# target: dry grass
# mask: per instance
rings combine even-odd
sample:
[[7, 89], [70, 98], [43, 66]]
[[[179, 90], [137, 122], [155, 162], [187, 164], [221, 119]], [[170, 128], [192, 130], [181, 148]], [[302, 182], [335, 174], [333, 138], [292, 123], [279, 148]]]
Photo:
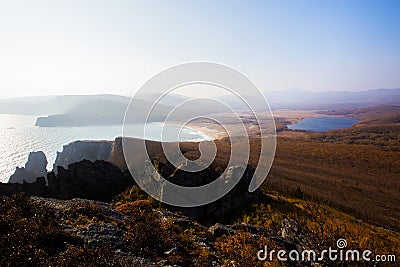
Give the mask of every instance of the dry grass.
[[[275, 159], [269, 175], [262, 187], [263, 192], [277, 191], [286, 195], [292, 195], [299, 187], [306, 197], [312, 197], [327, 204], [374, 224], [399, 231], [400, 219], [400, 182], [398, 178], [400, 174], [400, 134], [399, 124], [388, 124], [386, 125], [368, 125], [324, 133], [308, 134], [302, 137], [294, 138], [278, 137]], [[211, 168], [223, 171], [230, 157], [231, 144], [227, 138], [215, 141], [218, 151]], [[196, 159], [201, 155], [198, 149], [199, 143], [187, 142], [181, 142], [180, 147], [182, 152], [188, 159]], [[166, 162], [160, 143], [148, 141], [147, 145], [150, 156], [162, 162]], [[260, 139], [255, 137], [250, 140], [251, 149], [250, 164], [254, 166], [258, 165], [260, 143]]]
[[395, 151], [385, 151], [373, 145], [354, 145], [315, 141], [311, 141], [287, 138], [279, 138], [275, 160], [268, 178], [262, 188], [267, 192], [273, 190], [288, 194], [292, 194], [299, 186], [306, 196], [316, 198], [328, 204], [368, 221], [384, 227], [399, 230], [400, 214], [399, 206], [400, 200], [400, 183], [398, 179], [400, 172], [400, 153]]

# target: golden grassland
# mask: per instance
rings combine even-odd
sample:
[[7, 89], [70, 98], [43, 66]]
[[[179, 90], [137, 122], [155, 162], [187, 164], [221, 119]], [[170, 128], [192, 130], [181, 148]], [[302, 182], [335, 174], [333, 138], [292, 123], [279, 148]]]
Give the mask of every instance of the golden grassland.
[[[324, 133], [306, 133], [295, 138], [278, 136], [275, 157], [271, 170], [261, 189], [265, 192], [275, 191], [285, 195], [290, 195], [300, 189], [305, 197], [314, 199], [348, 213], [358, 218], [383, 227], [399, 231], [400, 219], [400, 179], [400, 124], [366, 124], [346, 129], [331, 131]], [[229, 159], [231, 145], [228, 138], [214, 141], [219, 148], [212, 168], [223, 170]], [[259, 164], [260, 139], [256, 136], [250, 139], [251, 152], [250, 157], [250, 163], [254, 168]], [[198, 143], [180, 143], [182, 153], [188, 158], [193, 160], [199, 157]], [[166, 160], [162, 154], [161, 144], [149, 143], [148, 147], [154, 157], [162, 161]]]
[[274, 164], [266, 181], [263, 186], [264, 191], [274, 190], [285, 194], [289, 194], [299, 188], [309, 197], [315, 198], [325, 203], [350, 213], [360, 218], [384, 227], [399, 230], [400, 210], [399, 211], [400, 195], [399, 186], [400, 162], [400, 151], [388, 151], [386, 146], [382, 148], [374, 144], [352, 144], [324, 142], [312, 140], [295, 138], [279, 138]]
[[359, 108], [346, 110], [327, 111], [323, 112], [328, 115], [343, 116], [358, 118], [361, 121], [357, 124], [391, 124], [400, 122], [400, 106], [388, 105], [384, 105], [382, 106], [376, 106]]

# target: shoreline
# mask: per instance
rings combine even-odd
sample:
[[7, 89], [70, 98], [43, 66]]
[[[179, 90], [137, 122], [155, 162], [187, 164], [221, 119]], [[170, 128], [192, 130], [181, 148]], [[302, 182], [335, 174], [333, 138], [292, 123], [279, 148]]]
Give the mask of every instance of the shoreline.
[[199, 131], [209, 136], [214, 140], [219, 140], [227, 136], [227, 134], [226, 133], [221, 131], [214, 128], [210, 128], [209, 126], [192, 125], [190, 126], [184, 126], [187, 128], [193, 129], [197, 131]]
[[[227, 136], [227, 134], [226, 133], [221, 131], [210, 125], [204, 125], [194, 124], [196, 125], [191, 124], [190, 126], [184, 126], [184, 128], [191, 129], [195, 131], [201, 132], [201, 133], [211, 137], [212, 140], [218, 140], [223, 138]], [[181, 124], [177, 123], [169, 122], [168, 124], [172, 125], [181, 126]], [[157, 124], [164, 125], [164, 123], [162, 122], [151, 122]], [[210, 140], [203, 140], [206, 141], [212, 141]], [[184, 141], [187, 142], [189, 141]]]

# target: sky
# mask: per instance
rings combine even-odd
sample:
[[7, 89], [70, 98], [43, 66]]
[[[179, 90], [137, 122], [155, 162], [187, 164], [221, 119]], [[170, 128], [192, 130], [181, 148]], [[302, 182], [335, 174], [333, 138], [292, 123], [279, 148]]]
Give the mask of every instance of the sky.
[[20, 1], [0, 1], [0, 98], [37, 95], [88, 94], [106, 93], [131, 95], [149, 78], [168, 67], [191, 61], [209, 61], [225, 64], [239, 70], [255, 82], [263, 92], [300, 88], [311, 91], [346, 90], [356, 91], [378, 88], [400, 88], [400, 1], [379, 0], [289, 1], [176, 1], [172, 0], [120, 1], [84, 0], [56, 1], [52, 0]]

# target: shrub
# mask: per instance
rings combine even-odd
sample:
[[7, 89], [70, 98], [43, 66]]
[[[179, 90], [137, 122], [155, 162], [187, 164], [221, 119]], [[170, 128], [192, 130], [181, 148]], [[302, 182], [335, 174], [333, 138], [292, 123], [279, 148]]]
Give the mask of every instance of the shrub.
[[67, 250], [61, 253], [56, 257], [49, 259], [49, 266], [67, 267], [72, 266], [79, 267], [94, 266], [98, 267], [109, 266], [121, 266], [119, 263], [119, 257], [108, 248], [98, 248], [94, 249], [86, 247], [79, 247], [69, 246]]
[[45, 265], [48, 257], [55, 255], [64, 250], [67, 243], [78, 244], [81, 240], [73, 237], [62, 231], [57, 223], [53, 213], [46, 207], [34, 202], [23, 194], [17, 194], [10, 197], [0, 197], [0, 266], [41, 266]]
[[152, 207], [149, 201], [147, 200], [136, 200], [138, 201], [130, 202], [118, 205], [115, 209], [116, 210], [124, 213], [128, 215], [133, 215], [136, 213], [141, 211], [141, 210], [145, 211], [144, 210], [148, 211], [152, 210]]
[[124, 241], [134, 254], [145, 257], [153, 257], [157, 255], [162, 255], [170, 246], [170, 244], [166, 230], [165, 224], [160, 219], [150, 205], [149, 201], [144, 200], [135, 202], [121, 207], [124, 211], [130, 215], [126, 222], [126, 232], [124, 236]]
[[230, 236], [223, 237], [219, 239], [215, 242], [215, 248], [218, 255], [222, 264], [227, 267], [241, 266], [245, 267], [264, 266], [268, 264], [275, 266], [278, 262], [265, 262], [258, 260], [257, 256], [257, 252], [262, 249], [267, 245], [269, 250], [277, 249], [277, 245], [271, 242], [265, 237], [255, 236], [249, 233], [245, 232], [241, 232]]
[[293, 195], [295, 198], [302, 199], [303, 199], [304, 195], [304, 194], [300, 187], [298, 186], [294, 192], [293, 191]]
[[91, 222], [96, 221], [105, 221], [107, 220], [106, 216], [102, 212], [101, 208], [94, 203], [90, 201], [82, 201], [71, 204], [67, 210], [65, 210], [64, 215], [67, 222], [76, 225], [85, 225]]
[[151, 197], [144, 191], [139, 187], [137, 186], [132, 186], [114, 198], [112, 202], [114, 207], [116, 208], [120, 205], [124, 204], [128, 204], [134, 202], [138, 200], [147, 200], [153, 207], [157, 207], [161, 204], [158, 201]]

